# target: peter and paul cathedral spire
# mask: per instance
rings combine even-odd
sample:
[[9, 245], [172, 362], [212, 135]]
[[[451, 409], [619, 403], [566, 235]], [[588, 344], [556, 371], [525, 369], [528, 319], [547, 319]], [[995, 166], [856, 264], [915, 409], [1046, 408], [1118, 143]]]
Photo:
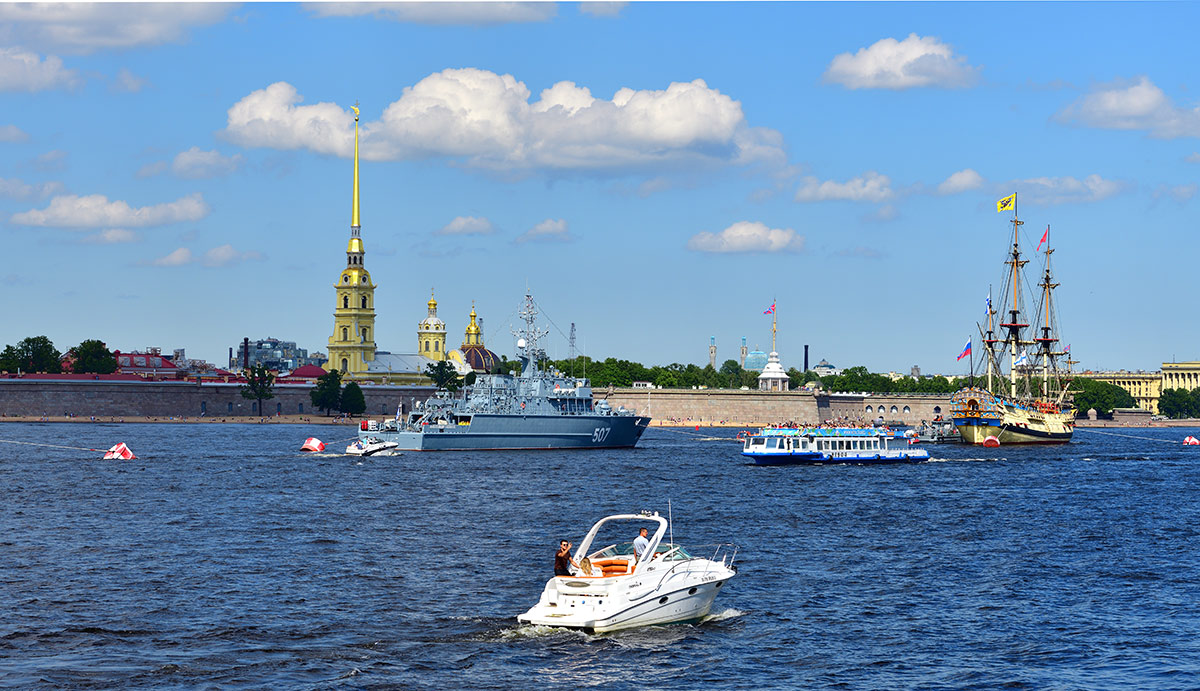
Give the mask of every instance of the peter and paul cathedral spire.
[[365, 250], [360, 234], [359, 193], [359, 135], [358, 131], [359, 111], [357, 104], [351, 107], [354, 112], [354, 143], [352, 209], [350, 234], [346, 254], [346, 264], [335, 286], [336, 298], [334, 331], [329, 340], [329, 360], [324, 367], [329, 370], [339, 369], [347, 380], [363, 378], [367, 370], [367, 363], [375, 359], [376, 346], [374, 339], [374, 286], [363, 262]]

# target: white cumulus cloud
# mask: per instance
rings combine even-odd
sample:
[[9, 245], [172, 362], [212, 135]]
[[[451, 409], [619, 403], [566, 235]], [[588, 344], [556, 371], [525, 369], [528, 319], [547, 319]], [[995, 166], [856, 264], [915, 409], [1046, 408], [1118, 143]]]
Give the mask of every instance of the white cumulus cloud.
[[126, 68], [121, 68], [109, 87], [115, 92], [135, 93], [141, 91], [148, 83], [146, 79], [134, 75], [131, 71]]
[[1061, 122], [1105, 129], [1132, 130], [1142, 130], [1157, 138], [1200, 137], [1200, 107], [1190, 108], [1176, 106], [1158, 86], [1154, 85], [1147, 77], [1143, 76], [1133, 83], [1117, 83], [1103, 86], [1076, 101], [1055, 115]]
[[717, 233], [701, 232], [691, 237], [687, 244], [688, 248], [694, 251], [710, 253], [751, 253], [796, 252], [803, 250], [805, 238], [791, 229], [773, 229], [760, 222], [740, 221]]
[[4, 27], [5, 42], [39, 48], [58, 49], [73, 53], [87, 53], [102, 49], [117, 49], [175, 42], [185, 37], [188, 29], [222, 21], [234, 5], [222, 3], [140, 3], [0, 3], [0, 26]]
[[252, 251], [242, 252], [235, 249], [229, 244], [225, 244], [209, 250], [202, 257], [201, 261], [205, 266], [214, 267], [227, 266], [251, 260], [257, 260], [262, 258], [260, 254]]
[[93, 244], [112, 244], [129, 243], [138, 240], [138, 235], [133, 231], [125, 229], [108, 229], [98, 233], [90, 235], [84, 238], [82, 242]]
[[1191, 163], [1200, 163], [1200, 152], [1194, 152], [1186, 157], [1184, 161]]
[[967, 64], [965, 57], [955, 55], [951, 47], [932, 37], [920, 37], [913, 33], [902, 41], [890, 37], [882, 39], [868, 47], [859, 49], [856, 54], [846, 53], [835, 56], [823, 76], [826, 83], [837, 83], [851, 89], [868, 88], [880, 88], [897, 90], [918, 87], [966, 87], [975, 83], [980, 69]]
[[485, 217], [458, 216], [442, 228], [435, 232], [436, 235], [483, 235], [493, 233], [495, 229], [492, 223]]
[[164, 266], [169, 267], [180, 266], [191, 263], [193, 259], [191, 251], [187, 248], [181, 247], [166, 255], [158, 258], [150, 263], [155, 266]]
[[1160, 185], [1153, 193], [1154, 198], [1169, 198], [1180, 203], [1188, 201], [1195, 196], [1200, 189], [1200, 185], [1193, 183], [1173, 186], [1165, 185]]
[[200, 194], [196, 193], [164, 204], [134, 208], [124, 201], [116, 200], [110, 201], [106, 196], [97, 194], [85, 196], [67, 195], [54, 197], [47, 208], [14, 214], [9, 221], [18, 225], [71, 228], [87, 228], [120, 226], [133, 227], [146, 227], [186, 221], [197, 221], [207, 216], [210, 210]]
[[[419, 81], [384, 109], [379, 121], [360, 123], [361, 155], [374, 161], [442, 157], [464, 160], [472, 166], [494, 170], [618, 170], [658, 167], [694, 167], [698, 165], [737, 165], [782, 159], [782, 138], [772, 130], [748, 127], [740, 103], [699, 81], [671, 83], [665, 90], [619, 89], [610, 100], [594, 97], [588, 89], [564, 80], [543, 91], [534, 102], [528, 87], [511, 76], [467, 68], [442, 70]], [[353, 115], [332, 103], [301, 105], [302, 98], [292, 85], [280, 81], [248, 95], [229, 109], [224, 138], [242, 146], [308, 150], [348, 157], [353, 151]]]
[[945, 195], [949, 195], [980, 188], [984, 183], [982, 176], [972, 169], [968, 168], [951, 174], [947, 179], [940, 184], [937, 189], [938, 194]]
[[579, 3], [579, 10], [581, 13], [599, 17], [615, 17], [620, 15], [621, 11], [630, 3], [621, 1], [587, 0]]
[[569, 234], [566, 221], [562, 219], [546, 219], [536, 225], [528, 231], [515, 239], [518, 244], [530, 241], [568, 241], [573, 239]]
[[822, 181], [815, 177], [809, 176], [803, 178], [795, 197], [795, 201], [806, 202], [837, 200], [864, 202], [881, 202], [890, 199], [894, 196], [888, 176], [869, 170], [861, 176], [842, 182], [830, 181]]
[[17, 48], [0, 48], [0, 91], [26, 91], [33, 92], [58, 88], [71, 88], [81, 83], [76, 71], [64, 68], [62, 60], [55, 56], [48, 56], [43, 59], [37, 54]]
[[18, 179], [8, 179], [0, 178], [0, 198], [5, 198], [18, 200], [41, 199], [62, 191], [63, 186], [61, 182], [51, 182], [36, 184], [30, 184]]
[[1074, 177], [1041, 177], [1010, 181], [1003, 188], [1018, 191], [1020, 202], [1043, 206], [1071, 203], [1079, 203], [1100, 201], [1111, 197], [1123, 191], [1126, 186], [1123, 182], [1104, 179], [1100, 175], [1094, 174], [1080, 180]]
[[431, 25], [468, 25], [472, 26], [549, 21], [557, 14], [557, 5], [552, 2], [353, 2], [319, 2], [304, 4], [309, 11], [319, 16], [334, 17], [370, 15], [377, 18], [403, 22]]
[[8, 125], [0, 126], [0, 142], [22, 142], [28, 140], [29, 135], [18, 127], [12, 124]]
[[176, 155], [171, 164], [171, 172], [176, 176], [187, 179], [197, 179], [224, 176], [236, 171], [242, 164], [243, 158], [241, 154], [227, 157], [214, 150], [206, 151], [194, 146]]

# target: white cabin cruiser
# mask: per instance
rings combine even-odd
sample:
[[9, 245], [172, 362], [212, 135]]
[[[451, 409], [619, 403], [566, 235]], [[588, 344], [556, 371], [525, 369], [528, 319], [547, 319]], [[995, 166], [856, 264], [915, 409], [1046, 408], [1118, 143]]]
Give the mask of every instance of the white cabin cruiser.
[[[600, 633], [639, 626], [694, 622], [708, 615], [714, 600], [723, 585], [737, 573], [733, 563], [737, 550], [731, 545], [717, 545], [710, 558], [694, 556], [682, 546], [662, 541], [670, 526], [667, 520], [656, 513], [610, 515], [594, 525], [572, 556], [571, 576], [556, 576], [548, 581], [538, 603], [517, 618], [521, 623], [586, 630], [591, 633]], [[633, 542], [609, 543], [608, 538], [596, 539], [603, 527], [611, 534], [615, 529], [625, 536], [635, 535], [642, 526], [653, 532], [641, 559], [635, 558]]]
[[385, 441], [372, 437], [369, 437], [356, 440], [346, 447], [346, 455], [365, 456], [370, 456], [385, 451], [397, 448], [398, 444], [393, 441]]

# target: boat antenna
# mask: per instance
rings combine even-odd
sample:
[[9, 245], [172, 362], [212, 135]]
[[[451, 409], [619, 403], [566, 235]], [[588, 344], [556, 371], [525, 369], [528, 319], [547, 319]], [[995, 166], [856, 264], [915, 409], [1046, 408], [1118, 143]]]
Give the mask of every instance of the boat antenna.
[[673, 532], [673, 522], [671, 500], [672, 499], [668, 498], [668, 517], [669, 535], [670, 544], [674, 547]]

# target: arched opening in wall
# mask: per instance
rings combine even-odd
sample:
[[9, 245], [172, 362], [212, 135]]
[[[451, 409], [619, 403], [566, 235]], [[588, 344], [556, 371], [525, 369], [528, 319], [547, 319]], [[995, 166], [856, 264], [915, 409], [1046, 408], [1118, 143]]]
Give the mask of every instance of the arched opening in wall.
[[251, 403], [252, 413], [257, 415], [258, 411], [258, 403], [259, 402], [255, 401]]
[[894, 405], [892, 405], [890, 409], [890, 412], [894, 414], [898, 412], [898, 410], [896, 406]]
[[299, 404], [298, 402], [298, 413], [303, 415], [304, 411], [304, 405], [301, 401]]
[[934, 414], [940, 415], [942, 411], [941, 410], [940, 406], [935, 406], [933, 410]]
[[911, 412], [910, 407], [906, 405], [907, 406], [904, 406], [902, 411], [905, 415]]
[[233, 409], [233, 403], [229, 401], [228, 406], [228, 413], [232, 415]]
[[361, 308], [363, 309], [367, 309], [367, 297], [362, 295], [361, 300]]
[[363, 327], [361, 331], [362, 331], [361, 335], [362, 343], [366, 343], [369, 339], [368, 338], [368, 331], [367, 327]]
[[440, 342], [436, 341], [434, 343], [434, 352], [440, 352]]
[[206, 414], [206, 402], [202, 401], [200, 405], [200, 413], [202, 416]]
[[344, 375], [348, 370], [348, 359], [342, 357], [341, 364], [341, 371]]
[[282, 404], [281, 402], [277, 402], [277, 406], [276, 410], [277, 414], [282, 414]]
[[348, 296], [344, 295], [343, 296], [343, 308], [348, 308], [348, 305], [349, 301]]
[[865, 408], [865, 412], [867, 413], [871, 413], [872, 411], [872, 406], [870, 405], [866, 405]]
[[429, 341], [425, 341], [424, 344], [424, 351], [426, 352], [430, 352], [430, 345]]
[[344, 327], [342, 329], [342, 341], [347, 341], [348, 339], [348, 329]]

